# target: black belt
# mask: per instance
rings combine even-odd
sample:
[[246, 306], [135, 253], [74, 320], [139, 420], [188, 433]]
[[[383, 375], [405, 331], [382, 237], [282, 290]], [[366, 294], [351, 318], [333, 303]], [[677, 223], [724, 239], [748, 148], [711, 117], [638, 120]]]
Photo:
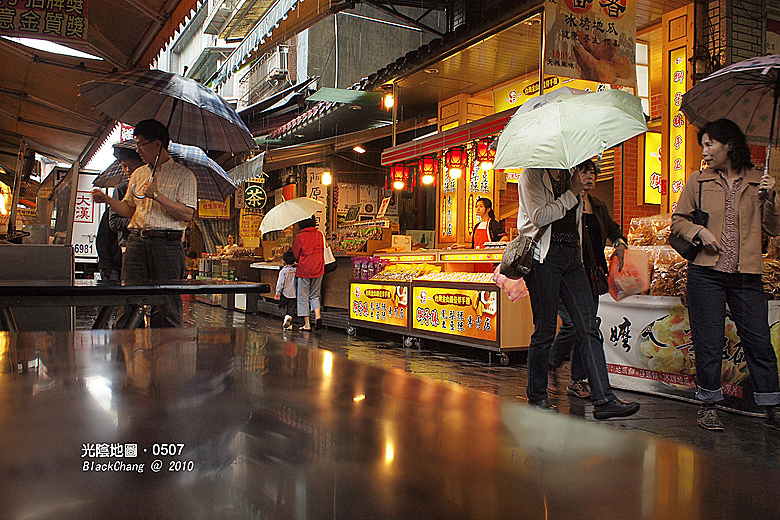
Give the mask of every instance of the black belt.
[[132, 229], [131, 233], [139, 236], [143, 238], [162, 238], [170, 240], [180, 240], [182, 236], [182, 230], [168, 230], [146, 229]]

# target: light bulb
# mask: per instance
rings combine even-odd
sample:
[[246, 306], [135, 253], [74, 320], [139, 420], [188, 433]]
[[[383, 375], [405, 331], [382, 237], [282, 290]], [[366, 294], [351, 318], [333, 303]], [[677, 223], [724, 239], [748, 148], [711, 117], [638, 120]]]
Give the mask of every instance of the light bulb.
[[483, 161], [480, 166], [482, 170], [486, 171], [492, 169], [493, 167], [493, 162]]
[[388, 93], [384, 95], [383, 102], [385, 109], [391, 109], [394, 105], [394, 98], [393, 94], [389, 93]]
[[433, 183], [435, 178], [431, 175], [423, 175], [421, 179], [422, 184], [429, 185]]
[[462, 170], [458, 168], [450, 168], [449, 170], [449, 174], [452, 179], [456, 179], [461, 177], [462, 174]]
[[405, 183], [401, 181], [395, 181], [393, 185], [394, 187], [394, 189], [399, 190], [404, 189], [405, 185]]
[[325, 171], [322, 176], [322, 177], [321, 181], [323, 185], [330, 185], [332, 182], [332, 176], [330, 171]]

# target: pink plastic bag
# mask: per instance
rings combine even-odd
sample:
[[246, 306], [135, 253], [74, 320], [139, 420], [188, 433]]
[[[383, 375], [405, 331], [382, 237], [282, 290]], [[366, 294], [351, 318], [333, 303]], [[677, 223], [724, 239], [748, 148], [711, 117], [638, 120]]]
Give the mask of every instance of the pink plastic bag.
[[608, 278], [610, 295], [617, 301], [631, 295], [641, 294], [649, 289], [650, 283], [649, 257], [647, 252], [639, 249], [632, 248], [625, 251], [623, 270], [618, 270], [619, 261], [617, 257], [613, 256], [610, 260], [609, 267], [609, 274]]
[[494, 283], [507, 293], [511, 302], [515, 302], [523, 298], [529, 294], [525, 283], [522, 278], [516, 280], [510, 279], [499, 272], [500, 266], [497, 266], [494, 271], [493, 276]]

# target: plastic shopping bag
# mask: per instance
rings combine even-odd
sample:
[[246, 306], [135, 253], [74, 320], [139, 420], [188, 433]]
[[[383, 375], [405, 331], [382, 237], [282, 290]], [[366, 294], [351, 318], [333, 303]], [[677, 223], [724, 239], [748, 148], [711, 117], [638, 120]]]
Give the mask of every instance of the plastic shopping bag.
[[494, 269], [493, 278], [494, 282], [503, 290], [507, 293], [511, 302], [515, 302], [523, 298], [529, 294], [525, 283], [522, 278], [516, 279], [511, 279], [500, 273], [500, 265]]
[[619, 270], [619, 260], [615, 255], [610, 259], [608, 280], [609, 284], [609, 294], [617, 301], [631, 295], [641, 294], [649, 289], [650, 285], [650, 278], [649, 257], [647, 252], [639, 249], [632, 248], [625, 251], [623, 270]]

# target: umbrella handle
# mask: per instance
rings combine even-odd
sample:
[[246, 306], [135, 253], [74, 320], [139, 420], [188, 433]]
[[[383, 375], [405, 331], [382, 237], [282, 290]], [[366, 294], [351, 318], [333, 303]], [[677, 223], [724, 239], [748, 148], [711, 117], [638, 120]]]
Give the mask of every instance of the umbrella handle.
[[[162, 148], [162, 144], [157, 154], [154, 165], [153, 164], [152, 172], [149, 178], [149, 182], [154, 182], [154, 177], [159, 160]], [[139, 199], [143, 199], [147, 197], [146, 195], [139, 195], [136, 191], [136, 186], [137, 185], [133, 184], [132, 189], [133, 196]]]

